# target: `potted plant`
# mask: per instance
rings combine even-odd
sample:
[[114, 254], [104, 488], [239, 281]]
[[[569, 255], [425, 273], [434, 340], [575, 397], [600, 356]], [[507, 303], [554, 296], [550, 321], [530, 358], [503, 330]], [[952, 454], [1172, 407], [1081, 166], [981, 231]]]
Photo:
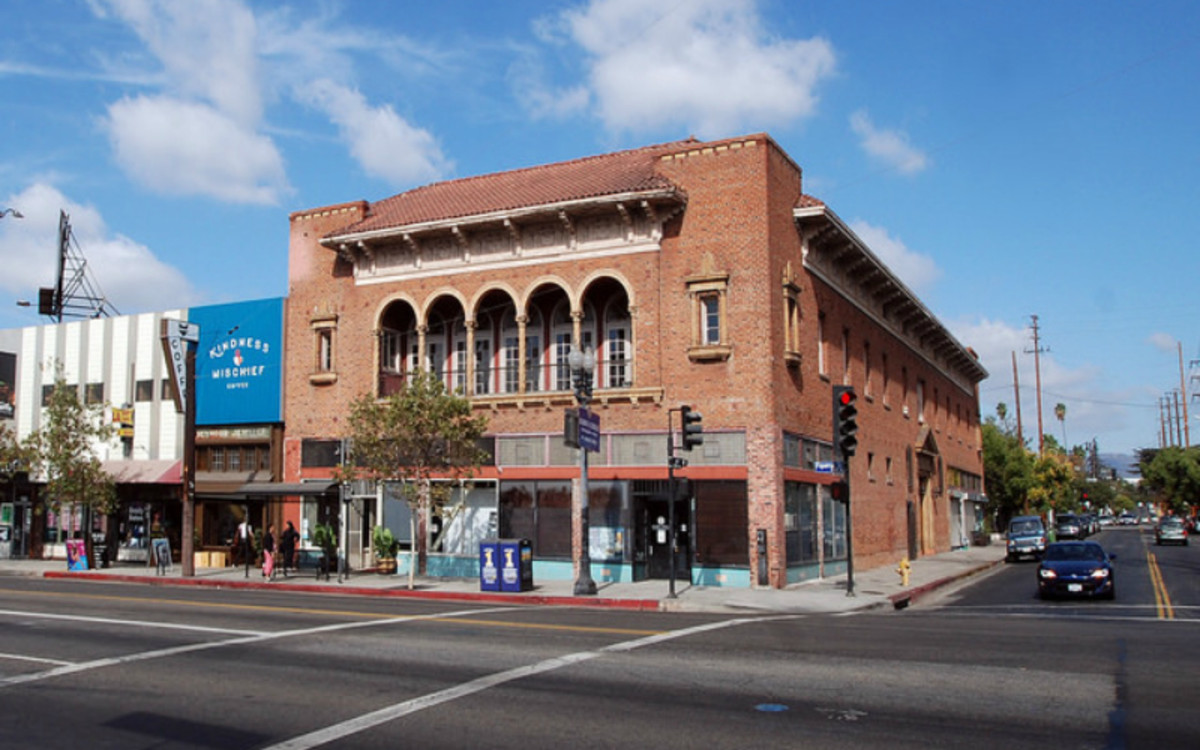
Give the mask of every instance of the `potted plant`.
[[399, 549], [399, 542], [390, 529], [383, 526], [378, 525], [373, 528], [372, 541], [376, 562], [377, 571], [381, 574], [396, 574], [397, 564], [396, 556]]
[[312, 543], [321, 550], [321, 556], [318, 562], [318, 578], [329, 579], [331, 567], [335, 563], [338, 544], [337, 535], [332, 526], [327, 524], [317, 524], [313, 530]]

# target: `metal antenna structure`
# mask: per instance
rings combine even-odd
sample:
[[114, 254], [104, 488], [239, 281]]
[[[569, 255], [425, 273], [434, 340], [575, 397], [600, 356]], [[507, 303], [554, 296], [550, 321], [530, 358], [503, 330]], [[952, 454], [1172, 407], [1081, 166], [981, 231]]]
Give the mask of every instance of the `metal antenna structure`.
[[60, 210], [58, 261], [56, 285], [50, 288], [39, 288], [39, 313], [61, 323], [64, 317], [81, 318], [98, 318], [120, 315], [116, 309], [106, 298], [91, 274], [78, 242], [72, 232], [68, 215]]

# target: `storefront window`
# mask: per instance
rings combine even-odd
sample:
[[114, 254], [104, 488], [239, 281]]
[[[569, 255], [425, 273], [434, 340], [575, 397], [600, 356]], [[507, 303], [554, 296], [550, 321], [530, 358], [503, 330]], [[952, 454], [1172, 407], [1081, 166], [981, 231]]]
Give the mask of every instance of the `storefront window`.
[[693, 482], [696, 504], [696, 549], [697, 561], [702, 564], [749, 567], [749, 552], [747, 506], [747, 492], [745, 483], [732, 481]]
[[820, 532], [817, 523], [816, 487], [812, 484], [786, 483], [785, 527], [787, 559], [788, 565], [816, 562], [818, 558], [817, 541]]
[[846, 507], [843, 503], [834, 501], [829, 495], [827, 490], [822, 490], [823, 504], [823, 527], [824, 557], [825, 561], [842, 560], [846, 559], [847, 554], [846, 545]]

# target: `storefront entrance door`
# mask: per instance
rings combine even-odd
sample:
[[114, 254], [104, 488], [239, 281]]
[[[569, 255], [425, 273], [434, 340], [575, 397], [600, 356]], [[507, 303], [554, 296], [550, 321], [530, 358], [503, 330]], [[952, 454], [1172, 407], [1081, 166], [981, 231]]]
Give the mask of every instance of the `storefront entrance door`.
[[[640, 557], [645, 560], [647, 577], [653, 579], [670, 579], [670, 562], [669, 505], [666, 499], [646, 499], [641, 503], [638, 536]], [[687, 503], [681, 501], [676, 504], [676, 571], [676, 580], [690, 580], [687, 549], [689, 549]]]

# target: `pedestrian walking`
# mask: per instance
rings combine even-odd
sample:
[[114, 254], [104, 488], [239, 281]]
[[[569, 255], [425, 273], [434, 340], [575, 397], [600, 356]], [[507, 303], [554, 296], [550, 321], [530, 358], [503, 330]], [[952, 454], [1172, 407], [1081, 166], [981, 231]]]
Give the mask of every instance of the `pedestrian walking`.
[[293, 522], [287, 520], [285, 530], [282, 532], [279, 546], [280, 552], [280, 561], [285, 577], [289, 568], [295, 570], [295, 555], [299, 534], [295, 529]]
[[268, 524], [267, 529], [263, 537], [262, 545], [263, 553], [263, 576], [269, 578], [273, 577], [274, 569], [274, 557], [275, 549], [274, 528], [274, 524]]
[[241, 556], [241, 561], [245, 568], [247, 577], [251, 565], [253, 561], [253, 532], [247, 516], [237, 527], [236, 550]]

